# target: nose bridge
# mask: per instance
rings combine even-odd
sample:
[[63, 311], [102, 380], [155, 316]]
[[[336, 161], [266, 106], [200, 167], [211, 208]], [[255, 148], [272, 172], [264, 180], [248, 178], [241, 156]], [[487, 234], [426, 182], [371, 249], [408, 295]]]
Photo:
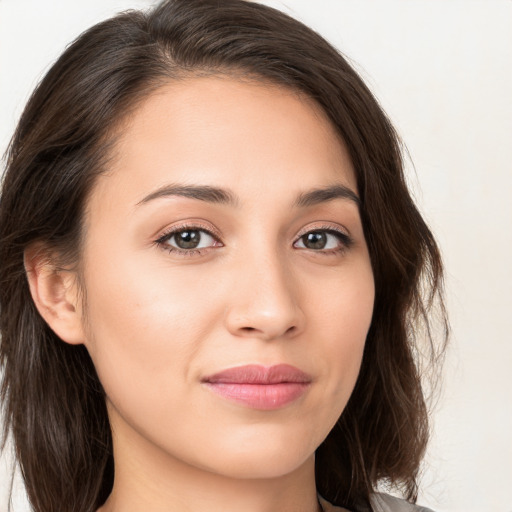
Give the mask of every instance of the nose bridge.
[[236, 290], [233, 297], [228, 314], [228, 329], [238, 335], [252, 336], [271, 339], [288, 334], [295, 333], [302, 328], [303, 317], [298, 294], [297, 283], [293, 273], [293, 269], [287, 264], [285, 258], [276, 245], [268, 243], [262, 243], [237, 256], [242, 260], [237, 262], [238, 271], [233, 285]]

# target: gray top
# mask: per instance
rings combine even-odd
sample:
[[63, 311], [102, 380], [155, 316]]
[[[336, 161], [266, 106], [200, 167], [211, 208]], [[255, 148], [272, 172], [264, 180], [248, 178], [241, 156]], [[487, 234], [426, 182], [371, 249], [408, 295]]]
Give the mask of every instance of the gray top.
[[[434, 512], [430, 509], [412, 504], [402, 499], [397, 498], [387, 494], [378, 493], [371, 496], [371, 503], [375, 512]], [[324, 512], [351, 512], [346, 509], [332, 505], [319, 496], [320, 503]]]

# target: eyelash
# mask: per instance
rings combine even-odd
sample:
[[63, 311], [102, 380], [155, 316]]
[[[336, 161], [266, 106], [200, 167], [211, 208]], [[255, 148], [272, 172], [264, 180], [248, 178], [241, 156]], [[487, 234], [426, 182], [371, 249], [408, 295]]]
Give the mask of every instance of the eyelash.
[[329, 256], [335, 254], [342, 254], [352, 247], [354, 241], [346, 232], [337, 229], [330, 225], [322, 225], [320, 226], [316, 226], [312, 229], [308, 229], [300, 234], [294, 244], [296, 243], [308, 234], [313, 233], [320, 232], [332, 235], [336, 237], [340, 243], [340, 246], [332, 249], [320, 250], [309, 249], [317, 255]]
[[184, 257], [197, 255], [201, 255], [204, 251], [213, 248], [209, 247], [197, 249], [181, 249], [171, 246], [167, 242], [174, 236], [181, 232], [188, 231], [199, 231], [207, 234], [213, 238], [219, 245], [215, 247], [222, 247], [223, 245], [219, 240], [219, 236], [211, 230], [201, 225], [195, 225], [188, 224], [184, 225], [174, 226], [160, 236], [155, 242], [155, 244], [167, 252], [179, 255]]
[[[214, 247], [222, 247], [223, 245], [220, 241], [218, 235], [211, 230], [201, 225], [180, 225], [171, 228], [160, 236], [154, 243], [169, 253], [173, 253], [185, 257], [189, 256], [200, 255]], [[174, 236], [183, 231], [197, 231], [205, 233], [213, 238], [220, 245], [196, 249], [181, 249], [171, 246], [167, 242]], [[326, 256], [343, 253], [353, 245], [353, 240], [348, 234], [329, 225], [330, 226], [319, 226], [301, 233], [294, 242], [294, 246], [298, 242], [305, 236], [311, 233], [320, 232], [332, 235], [336, 237], [340, 243], [340, 247], [324, 250], [318, 250], [310, 249], [313, 253]]]

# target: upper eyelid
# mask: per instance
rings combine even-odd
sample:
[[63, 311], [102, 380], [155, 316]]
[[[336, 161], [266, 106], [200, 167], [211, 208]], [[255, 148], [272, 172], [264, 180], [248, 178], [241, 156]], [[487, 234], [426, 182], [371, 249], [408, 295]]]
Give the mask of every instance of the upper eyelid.
[[338, 233], [347, 237], [352, 238], [350, 232], [347, 228], [339, 226], [338, 224], [328, 224], [324, 222], [319, 225], [309, 225], [299, 231], [297, 238], [300, 238], [306, 234], [311, 232], [318, 231], [328, 231]]
[[305, 231], [302, 235], [298, 236], [293, 243], [295, 244], [299, 242], [304, 236], [310, 233], [321, 232], [325, 232], [330, 235], [338, 238], [339, 242], [347, 246], [353, 245], [353, 240], [351, 236], [340, 230], [332, 229], [313, 229], [311, 230]]
[[199, 224], [191, 222], [189, 223], [184, 222], [183, 224], [174, 225], [163, 230], [157, 235], [156, 242], [162, 241], [169, 238], [174, 235], [182, 231], [188, 230], [192, 230], [203, 231], [209, 235], [213, 237], [219, 242], [222, 236], [215, 230], [204, 225], [200, 223]]

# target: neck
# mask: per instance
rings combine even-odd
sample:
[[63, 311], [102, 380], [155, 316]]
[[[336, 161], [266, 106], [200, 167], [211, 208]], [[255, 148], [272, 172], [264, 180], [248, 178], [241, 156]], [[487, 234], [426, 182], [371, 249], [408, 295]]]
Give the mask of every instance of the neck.
[[317, 499], [314, 470], [314, 455], [290, 473], [269, 478], [237, 478], [190, 465], [162, 451], [132, 431], [128, 432], [122, 429], [113, 429], [115, 477], [112, 493], [106, 502], [97, 512], [138, 512], [142, 510], [151, 510], [151, 512], [203, 512], [320, 512], [321, 508]]

